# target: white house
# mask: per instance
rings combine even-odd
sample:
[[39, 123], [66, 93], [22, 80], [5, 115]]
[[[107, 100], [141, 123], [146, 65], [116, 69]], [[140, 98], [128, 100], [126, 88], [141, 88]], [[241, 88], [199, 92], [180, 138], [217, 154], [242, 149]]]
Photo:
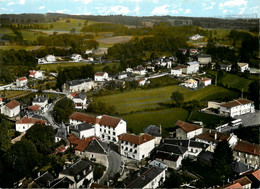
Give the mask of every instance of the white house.
[[93, 178], [93, 165], [89, 162], [85, 160], [79, 160], [73, 164], [70, 165], [69, 164], [67, 168], [65, 164], [64, 167], [64, 168], [59, 174], [59, 179], [65, 177], [69, 178], [69, 180], [73, 181], [73, 188], [79, 188], [83, 187], [83, 184], [85, 180], [92, 182]]
[[20, 132], [24, 132], [28, 130], [29, 128], [35, 124], [46, 124], [46, 121], [44, 120], [34, 118], [24, 117], [19, 121], [17, 121], [15, 127], [16, 127], [16, 131]]
[[183, 66], [182, 72], [186, 74], [190, 74], [197, 73], [199, 70], [199, 63], [196, 61], [192, 61], [194, 62], [189, 62], [187, 63], [187, 67], [186, 68]]
[[139, 65], [140, 66], [135, 67], [132, 72], [132, 73], [140, 75], [145, 75], [146, 74], [146, 70], [143, 66]]
[[94, 80], [97, 81], [105, 81], [109, 80], [108, 73], [104, 72], [97, 72], [96, 74], [95, 72]]
[[171, 75], [175, 76], [176, 77], [181, 77], [182, 75], [182, 71], [183, 67], [182, 66], [178, 66], [171, 69]]
[[143, 134], [139, 136], [125, 133], [119, 136], [119, 144], [120, 154], [123, 156], [134, 159], [140, 161], [140, 160], [150, 156], [150, 152], [154, 149], [155, 145], [155, 138], [148, 134]]
[[203, 129], [203, 128], [197, 125], [188, 123], [183, 121], [178, 120], [175, 125], [177, 129], [176, 130], [176, 138], [179, 139], [189, 139], [193, 138], [198, 135], [202, 133]]
[[191, 55], [194, 55], [198, 53], [198, 50], [196, 49], [190, 49], [189, 51]]
[[39, 58], [38, 61], [39, 64], [44, 63], [51, 63], [56, 61], [56, 57], [53, 55], [48, 55], [42, 58]]
[[193, 79], [188, 79], [188, 81], [187, 79], [184, 83], [180, 84], [186, 87], [196, 89], [198, 86], [198, 81], [197, 81]]
[[133, 72], [133, 69], [131, 68], [126, 68], [126, 72], [131, 73]]
[[127, 73], [125, 71], [124, 73], [120, 73], [118, 76], [118, 79], [124, 79], [128, 77]]
[[84, 59], [82, 57], [80, 54], [72, 54], [71, 59], [76, 62], [78, 62]]
[[38, 70], [29, 70], [29, 77], [36, 79], [40, 79], [43, 80], [44, 78], [44, 71]]
[[242, 115], [248, 113], [254, 113], [255, 111], [254, 102], [246, 99], [239, 99], [225, 103], [221, 103], [220, 106], [220, 110], [219, 108], [220, 114], [225, 114], [231, 117]]
[[198, 61], [201, 66], [205, 66], [206, 65], [212, 61], [211, 55], [206, 54], [204, 55], [198, 55], [197, 57]]
[[199, 35], [201, 34], [197, 34], [195, 35], [189, 38], [191, 39], [189, 40], [196, 41], [202, 38], [204, 36]]
[[87, 99], [86, 95], [78, 92], [72, 92], [74, 93], [70, 93], [67, 97], [71, 99], [74, 103], [75, 109], [86, 109], [86, 105]]
[[228, 71], [228, 72], [231, 71], [231, 66], [233, 65], [227, 64], [221, 64], [220, 66], [221, 70]]
[[91, 79], [79, 79], [81, 80], [77, 80], [67, 81], [67, 82], [63, 84], [62, 89], [63, 92], [76, 92], [76, 91], [78, 92], [85, 91], [85, 92], [90, 90], [94, 88], [96, 86], [95, 82]]
[[98, 120], [96, 124], [95, 123], [95, 128], [96, 136], [100, 138], [101, 138], [102, 141], [110, 142], [114, 142], [114, 143], [118, 142], [118, 136], [122, 134], [127, 132], [127, 125], [125, 121], [123, 119], [111, 116], [106, 115], [102, 115], [97, 117]]
[[139, 86], [144, 86], [146, 82], [146, 79], [144, 78], [142, 78], [135, 81], [137, 82]]
[[[0, 97], [0, 108], [5, 103], [3, 102], [3, 98]], [[1, 110], [1, 109], [0, 109]], [[1, 112], [1, 111], [0, 111]]]
[[1, 108], [1, 113], [10, 117], [13, 117], [19, 115], [20, 111], [20, 103], [15, 100], [12, 100]]
[[131, 175], [122, 181], [122, 186], [119, 187], [121, 188], [144, 188], [142, 189], [149, 188], [157, 188], [161, 186], [165, 180], [166, 177], [167, 165], [157, 161], [153, 161], [146, 167], [142, 167], [142, 168], [138, 170], [138, 172]]
[[34, 99], [33, 97], [32, 104], [33, 106], [36, 105], [40, 106], [45, 111], [47, 107], [48, 103], [48, 98], [44, 96], [40, 95], [38, 96], [37, 94]]
[[212, 83], [212, 79], [210, 78], [202, 78], [199, 80], [199, 84], [206, 87], [207, 86], [211, 85]]
[[250, 71], [250, 69], [248, 63], [237, 63], [240, 68], [240, 71], [243, 72], [246, 70]]
[[16, 86], [19, 87], [23, 87], [27, 85], [28, 81], [26, 77], [23, 77], [16, 79]]
[[97, 120], [96, 117], [88, 115], [89, 114], [79, 113], [81, 112], [77, 112], [73, 113], [70, 117], [69, 115], [69, 123], [73, 125], [76, 125], [81, 123], [96, 124]]
[[88, 138], [88, 137], [95, 136], [95, 129], [94, 125], [87, 123], [82, 123], [75, 125], [71, 125], [69, 128], [70, 133], [72, 133], [76, 135], [79, 139]]

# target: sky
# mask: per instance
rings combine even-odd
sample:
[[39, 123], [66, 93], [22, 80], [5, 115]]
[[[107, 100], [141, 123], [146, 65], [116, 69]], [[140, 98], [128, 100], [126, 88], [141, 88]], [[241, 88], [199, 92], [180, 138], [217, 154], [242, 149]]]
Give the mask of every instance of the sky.
[[80, 15], [118, 15], [141, 16], [152, 16], [154, 15], [159, 16], [163, 15], [197, 17], [238, 17], [255, 17], [259, 18], [260, 8], [260, 0], [0, 0], [0, 14], [9, 14], [32, 13], [46, 13], [50, 12], [55, 13], [60, 13]]

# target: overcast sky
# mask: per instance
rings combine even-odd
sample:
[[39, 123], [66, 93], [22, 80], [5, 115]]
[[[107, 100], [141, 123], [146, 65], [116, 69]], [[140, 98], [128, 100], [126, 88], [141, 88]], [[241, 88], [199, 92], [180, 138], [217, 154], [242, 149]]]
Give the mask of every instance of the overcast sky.
[[[5, 14], [12, 13], [16, 14], [25, 13], [46, 13], [50, 12], [55, 13], [78, 14], [89, 15], [115, 15], [120, 14], [124, 15], [139, 16], [165, 15], [178, 16], [203, 17], [224, 17], [232, 15], [233, 16], [249, 16], [260, 13], [260, 0], [0, 0], [0, 14]], [[259, 15], [257, 15], [258, 19]]]

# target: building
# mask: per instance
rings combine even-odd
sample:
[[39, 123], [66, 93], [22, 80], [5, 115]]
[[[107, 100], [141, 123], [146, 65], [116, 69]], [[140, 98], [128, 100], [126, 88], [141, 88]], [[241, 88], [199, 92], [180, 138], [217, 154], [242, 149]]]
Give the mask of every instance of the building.
[[175, 76], [176, 77], [181, 77], [182, 75], [182, 70], [183, 68], [187, 68], [187, 66], [178, 66], [171, 69], [171, 75]]
[[67, 166], [69, 167], [64, 166], [64, 170], [61, 171], [58, 178], [60, 179], [64, 177], [66, 177], [72, 181], [73, 181], [73, 188], [78, 188], [83, 187], [83, 183], [85, 180], [92, 181], [93, 179], [93, 167], [91, 163], [84, 160], [79, 160], [75, 163], [70, 165]]
[[185, 87], [194, 89], [198, 88], [198, 81], [197, 81], [193, 79], [189, 79], [187, 80], [183, 83], [181, 83], [181, 85], [185, 86]]
[[118, 136], [122, 134], [127, 132], [127, 127], [126, 123], [123, 119], [111, 116], [105, 115], [101, 115], [103, 116], [97, 116], [98, 120], [95, 125], [95, 128], [96, 136], [101, 138], [102, 141], [109, 142], [114, 142], [114, 143], [118, 142]]
[[252, 181], [246, 176], [244, 176], [240, 178], [236, 180], [235, 180], [231, 183], [224, 186], [223, 188], [232, 189], [238, 188], [245, 189], [251, 189], [251, 187]]
[[108, 73], [106, 72], [97, 72], [96, 74], [95, 72], [94, 80], [99, 82], [103, 81], [101, 82], [106, 81], [110, 80], [109, 76], [108, 78]]
[[219, 110], [220, 114], [223, 114], [228, 116], [233, 117], [241, 115], [248, 113], [254, 113], [255, 111], [254, 102], [246, 99], [239, 99], [225, 103], [221, 103], [220, 105], [220, 109]]
[[227, 72], [231, 71], [231, 69], [232, 65], [228, 64], [229, 65], [225, 64], [221, 64], [220, 66], [221, 70], [227, 71]]
[[122, 181], [122, 186], [119, 187], [121, 188], [157, 188], [161, 186], [165, 180], [166, 176], [167, 166], [164, 164], [160, 162], [156, 163], [152, 162], [151, 163], [150, 165], [146, 167], [142, 167], [137, 173], [131, 175]]
[[44, 80], [44, 71], [38, 70], [29, 70], [29, 77], [36, 79]]
[[23, 87], [27, 86], [28, 81], [26, 77], [23, 77], [16, 79], [16, 86], [19, 87]]
[[240, 139], [236, 144], [234, 148], [233, 149], [233, 155], [236, 160], [241, 162], [247, 165], [251, 166], [255, 168], [259, 168], [260, 160], [259, 162], [260, 150], [260, 146], [258, 145], [252, 144], [244, 141], [240, 141]]
[[189, 40], [196, 41], [202, 38], [204, 36], [202, 36], [198, 34], [195, 35], [189, 38], [191, 39]]
[[53, 182], [55, 178], [47, 171], [46, 172], [42, 174], [41, 175], [39, 171], [38, 176], [36, 179], [34, 179], [33, 183], [29, 184], [30, 186], [31, 184], [32, 188], [50, 188], [51, 184], [51, 182]]
[[82, 57], [80, 54], [72, 54], [71, 59], [76, 62], [78, 62], [84, 59]]
[[146, 79], [144, 78], [142, 78], [135, 81], [138, 83], [138, 86], [144, 86], [146, 82]]
[[250, 69], [248, 63], [237, 63], [240, 68], [240, 71], [243, 72], [247, 70], [250, 71]]
[[69, 115], [69, 123], [73, 125], [76, 125], [81, 123], [96, 124], [97, 121], [95, 117], [94, 116], [90, 116], [90, 115], [78, 112], [73, 113], [70, 117]]
[[202, 78], [200, 79], [199, 80], [199, 85], [200, 85], [204, 87], [208, 86], [212, 84], [212, 79], [210, 78]]
[[[132, 70], [132, 73], [139, 75], [145, 75], [146, 73], [146, 69], [142, 66], [140, 65], [136, 67]], [[128, 71], [127, 69], [126, 71]]]
[[42, 58], [39, 58], [38, 60], [38, 64], [45, 63], [51, 63], [56, 61], [56, 57], [53, 55], [48, 55]]
[[38, 96], [36, 95], [34, 99], [33, 97], [32, 103], [33, 107], [35, 105], [39, 106], [43, 109], [46, 109], [48, 104], [48, 98], [44, 96], [40, 95]]
[[9, 117], [13, 117], [19, 115], [20, 111], [20, 103], [15, 100], [13, 100], [3, 106], [1, 109], [1, 113], [8, 116]]
[[127, 73], [125, 71], [124, 73], [120, 73], [117, 78], [120, 80], [120, 79], [124, 79], [128, 77]]
[[15, 127], [16, 127], [16, 131], [21, 132], [25, 132], [31, 127], [36, 124], [44, 124], [45, 126], [46, 122], [47, 121], [43, 120], [34, 118], [27, 117], [23, 117], [20, 121], [17, 121]]
[[81, 123], [76, 125], [71, 125], [69, 128], [70, 133], [74, 134], [80, 139], [87, 138], [93, 136], [95, 136], [95, 128], [93, 124], [85, 123]]
[[159, 127], [155, 125], [149, 125], [149, 126], [143, 129], [143, 133], [146, 133], [154, 137], [155, 139], [155, 144], [156, 146], [160, 144], [162, 138], [161, 127], [161, 126]]
[[188, 123], [183, 121], [178, 120], [175, 125], [177, 129], [176, 130], [176, 138], [179, 139], [190, 139], [195, 137], [196, 136], [201, 134], [203, 130], [203, 128], [197, 125]]
[[192, 61], [194, 62], [189, 62], [187, 63], [187, 67], [185, 67], [187, 68], [183, 67], [182, 72], [186, 74], [190, 74], [197, 73], [199, 70], [199, 63], [196, 61]]
[[200, 66], [204, 66], [211, 62], [212, 60], [212, 59], [211, 55], [206, 54], [204, 55], [198, 55], [197, 58], [200, 65]]
[[74, 93], [70, 93], [67, 97], [71, 99], [73, 102], [76, 110], [77, 109], [85, 109], [87, 108], [86, 104], [87, 106], [87, 96], [85, 94], [77, 92], [72, 92]]
[[125, 133], [119, 136], [119, 150], [121, 155], [130, 158], [135, 159], [139, 161], [142, 159], [143, 159], [150, 156], [150, 152], [154, 149], [155, 145], [155, 138], [148, 134], [143, 134], [139, 136]]
[[56, 143], [62, 140], [66, 140], [68, 136], [69, 131], [68, 130], [64, 124], [65, 123], [61, 123], [61, 125], [58, 129], [56, 134], [55, 135], [55, 141]]
[[89, 79], [83, 79], [68, 81], [67, 82], [63, 84], [62, 89], [63, 92], [82, 92], [82, 91], [86, 92], [94, 88], [96, 85], [92, 79], [88, 78]]

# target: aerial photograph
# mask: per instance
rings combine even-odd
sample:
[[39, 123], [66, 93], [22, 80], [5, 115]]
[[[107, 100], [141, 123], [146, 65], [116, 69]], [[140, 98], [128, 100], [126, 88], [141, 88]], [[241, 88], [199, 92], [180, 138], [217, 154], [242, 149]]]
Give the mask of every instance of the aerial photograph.
[[260, 4], [259, 0], [0, 0], [0, 188], [182, 188], [254, 189], [260, 187], [260, 46]]

